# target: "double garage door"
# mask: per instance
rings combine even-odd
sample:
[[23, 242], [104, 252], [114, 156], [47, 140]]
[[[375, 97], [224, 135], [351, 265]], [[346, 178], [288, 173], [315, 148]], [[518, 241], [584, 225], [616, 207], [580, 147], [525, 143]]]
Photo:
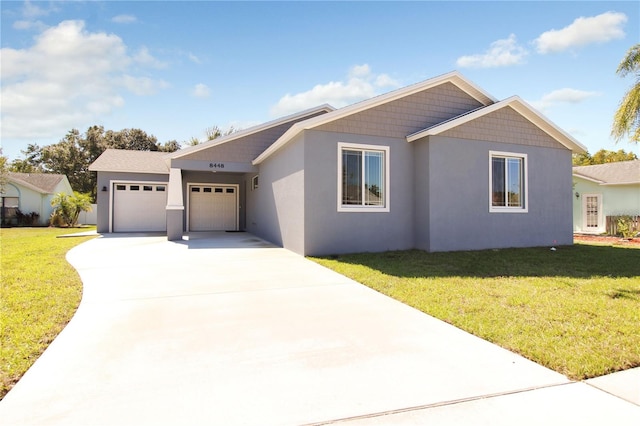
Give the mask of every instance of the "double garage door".
[[[167, 184], [129, 182], [131, 183], [114, 183], [113, 188], [113, 232], [166, 232]], [[188, 231], [229, 231], [238, 229], [238, 185], [194, 184], [188, 186]]]
[[238, 185], [201, 184], [191, 184], [188, 189], [189, 194], [188, 211], [189, 216], [188, 225], [189, 231], [232, 231], [238, 229]]

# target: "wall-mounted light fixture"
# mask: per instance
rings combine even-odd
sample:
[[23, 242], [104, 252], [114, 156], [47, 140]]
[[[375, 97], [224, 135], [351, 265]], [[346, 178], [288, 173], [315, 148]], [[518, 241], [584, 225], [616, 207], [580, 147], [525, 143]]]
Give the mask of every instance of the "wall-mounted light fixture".
[[107, 192], [107, 186], [103, 186], [101, 191], [103, 192]]
[[575, 195], [576, 199], [579, 199], [580, 197], [579, 191], [578, 193], [576, 190]]

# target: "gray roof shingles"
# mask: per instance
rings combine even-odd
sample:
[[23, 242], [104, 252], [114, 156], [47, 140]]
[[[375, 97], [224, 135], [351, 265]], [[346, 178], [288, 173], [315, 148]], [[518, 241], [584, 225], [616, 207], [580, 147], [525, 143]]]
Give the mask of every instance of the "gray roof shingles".
[[37, 173], [26, 173], [8, 172], [8, 180], [16, 183], [21, 184], [41, 193], [53, 194], [57, 185], [63, 180], [65, 176], [61, 174]]
[[119, 150], [118, 149], [106, 149], [91, 165], [89, 170], [94, 171], [125, 172], [169, 174], [169, 168], [165, 160], [167, 156], [167, 152], [149, 151]]
[[633, 161], [616, 162], [597, 165], [581, 166], [573, 167], [573, 174], [577, 177], [582, 177], [597, 181], [602, 184], [631, 184], [640, 183], [640, 160], [631, 160]]

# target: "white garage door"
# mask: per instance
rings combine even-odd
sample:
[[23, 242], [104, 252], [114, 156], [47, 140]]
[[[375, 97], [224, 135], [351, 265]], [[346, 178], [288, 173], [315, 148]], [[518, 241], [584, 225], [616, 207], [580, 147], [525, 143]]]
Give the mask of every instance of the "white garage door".
[[238, 224], [238, 190], [237, 186], [224, 185], [191, 185], [189, 191], [189, 231], [222, 231], [237, 230]]
[[137, 232], [166, 231], [167, 184], [162, 184], [120, 183], [116, 183], [113, 189], [113, 232]]

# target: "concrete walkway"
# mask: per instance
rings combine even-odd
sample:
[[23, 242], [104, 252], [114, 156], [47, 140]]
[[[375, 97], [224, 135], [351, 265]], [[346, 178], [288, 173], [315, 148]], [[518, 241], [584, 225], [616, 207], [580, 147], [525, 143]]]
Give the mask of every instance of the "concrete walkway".
[[[316, 424], [380, 425], [424, 424], [445, 425], [527, 425], [584, 424], [639, 425], [640, 407], [632, 395], [622, 399], [603, 383], [570, 382], [563, 376], [386, 297], [299, 256], [244, 233], [203, 234], [178, 243], [167, 242], [165, 236], [107, 236], [84, 243], [69, 252], [68, 259], [79, 272], [84, 283], [84, 298], [73, 320], [0, 404], [0, 423], [8, 425], [206, 425], [293, 425]], [[627, 384], [640, 377], [636, 368], [620, 381]], [[633, 386], [620, 385], [617, 389], [633, 393]]]

